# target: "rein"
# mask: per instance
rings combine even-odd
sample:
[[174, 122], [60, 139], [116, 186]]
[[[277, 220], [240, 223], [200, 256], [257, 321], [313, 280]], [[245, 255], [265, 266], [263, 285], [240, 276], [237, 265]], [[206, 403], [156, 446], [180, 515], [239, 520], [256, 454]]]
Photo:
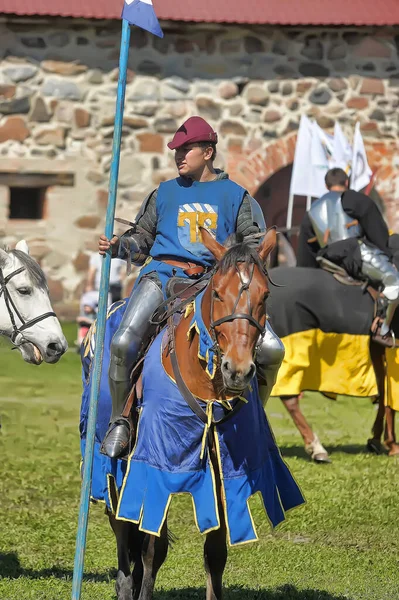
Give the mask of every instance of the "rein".
[[[12, 326], [13, 331], [11, 335], [5, 330], [0, 330], [0, 334], [1, 334], [9, 338], [15, 346], [21, 345], [25, 339], [22, 332], [43, 320], [50, 317], [56, 317], [55, 312], [48, 312], [27, 321], [23, 318], [15, 304], [7, 288], [7, 285], [12, 277], [24, 271], [26, 267], [20, 267], [7, 276], [5, 278], [2, 268], [0, 268], [0, 297], [3, 295]], [[15, 315], [18, 318], [22, 325], [17, 327], [15, 319]]]

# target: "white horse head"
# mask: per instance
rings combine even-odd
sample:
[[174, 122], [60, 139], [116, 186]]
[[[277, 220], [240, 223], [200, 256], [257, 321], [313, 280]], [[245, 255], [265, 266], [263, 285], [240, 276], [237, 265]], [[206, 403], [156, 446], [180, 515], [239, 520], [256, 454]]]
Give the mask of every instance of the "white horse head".
[[16, 245], [16, 249], [8, 251], [0, 249], [0, 333], [8, 337], [20, 352], [25, 361], [37, 365], [44, 361], [48, 363], [56, 363], [65, 352], [68, 346], [59, 322], [52, 308], [49, 297], [49, 293], [45, 277], [41, 269], [35, 260], [29, 256], [28, 244], [23, 240]]

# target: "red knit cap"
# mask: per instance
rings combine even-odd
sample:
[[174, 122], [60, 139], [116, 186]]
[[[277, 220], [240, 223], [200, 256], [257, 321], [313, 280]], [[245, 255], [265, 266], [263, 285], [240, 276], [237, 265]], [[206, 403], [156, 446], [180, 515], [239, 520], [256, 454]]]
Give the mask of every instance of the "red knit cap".
[[173, 150], [179, 148], [185, 144], [203, 141], [217, 143], [218, 139], [217, 133], [212, 128], [204, 119], [198, 116], [193, 116], [186, 120], [176, 132], [172, 141], [167, 144], [168, 147]]

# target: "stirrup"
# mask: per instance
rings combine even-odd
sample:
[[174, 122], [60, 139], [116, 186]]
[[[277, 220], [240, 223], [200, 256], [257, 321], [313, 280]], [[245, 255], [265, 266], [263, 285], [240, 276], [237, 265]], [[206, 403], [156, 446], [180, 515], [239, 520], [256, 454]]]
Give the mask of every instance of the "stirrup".
[[[114, 458], [126, 460], [131, 452], [132, 448], [133, 432], [133, 428], [130, 419], [120, 416], [112, 420], [105, 435], [100, 448], [100, 452], [110, 458]], [[127, 439], [118, 440], [118, 434], [115, 430], [120, 426], [123, 426], [127, 432]], [[112, 444], [115, 446], [119, 445], [119, 449], [114, 447], [112, 450]], [[115, 439], [112, 441], [112, 435], [114, 432]]]

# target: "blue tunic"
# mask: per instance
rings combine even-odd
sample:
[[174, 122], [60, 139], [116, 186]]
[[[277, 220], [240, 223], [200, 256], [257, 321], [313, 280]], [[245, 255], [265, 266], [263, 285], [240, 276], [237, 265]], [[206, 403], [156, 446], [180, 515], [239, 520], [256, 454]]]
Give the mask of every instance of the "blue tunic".
[[228, 236], [235, 233], [238, 215], [246, 190], [227, 178], [209, 182], [200, 182], [188, 180], [180, 177], [160, 184], [156, 197], [157, 227], [155, 241], [151, 249], [150, 255], [154, 258], [168, 257], [183, 261], [192, 261], [207, 267], [214, 264], [214, 258], [200, 241], [199, 226], [203, 226], [213, 232], [219, 242], [224, 243]]

